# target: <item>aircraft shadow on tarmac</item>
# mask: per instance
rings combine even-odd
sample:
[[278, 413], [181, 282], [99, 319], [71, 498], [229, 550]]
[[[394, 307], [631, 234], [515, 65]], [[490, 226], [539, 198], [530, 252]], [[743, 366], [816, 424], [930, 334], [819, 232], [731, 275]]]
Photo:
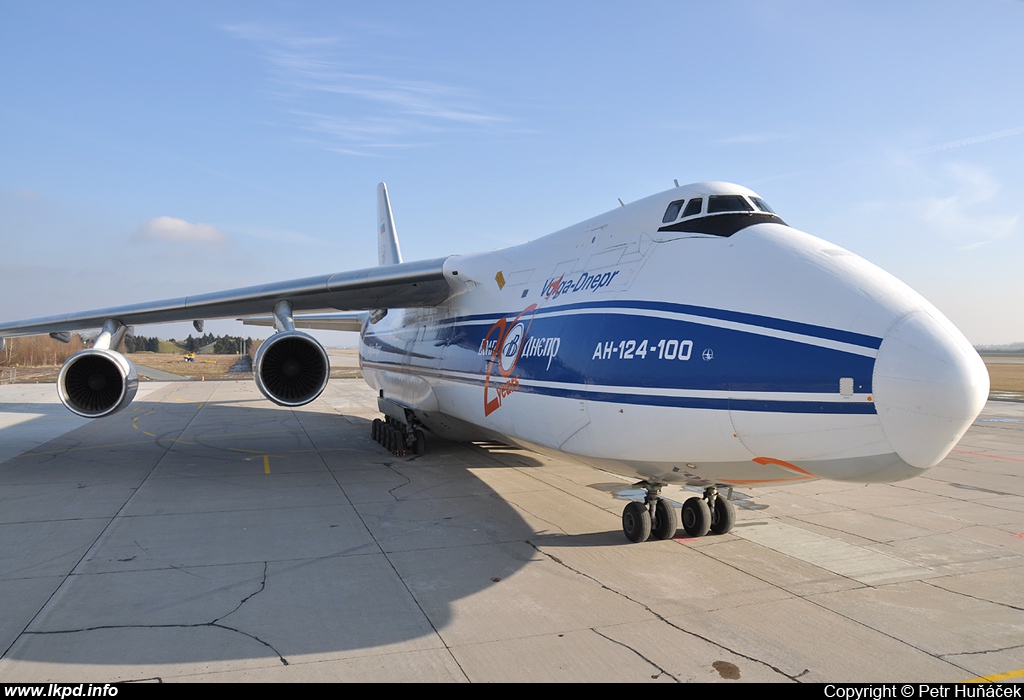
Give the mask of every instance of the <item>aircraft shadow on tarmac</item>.
[[539, 484], [518, 468], [544, 464], [529, 453], [512, 449], [436, 442], [425, 456], [394, 457], [370, 439], [369, 419], [323, 411], [279, 409], [258, 401], [184, 402], [165, 401], [140, 400], [118, 415], [82, 425], [21, 454], [11, 453], [18, 425], [0, 430], [0, 497], [0, 594], [5, 602], [5, 622], [0, 623], [0, 645], [6, 660], [75, 664], [132, 665], [297, 657], [383, 647], [415, 648], [451, 622], [453, 606], [471, 610], [504, 601], [495, 587], [539, 557], [536, 540], [568, 546], [622, 545], [619, 529], [573, 536], [545, 533], [542, 519], [528, 523], [507, 498]]

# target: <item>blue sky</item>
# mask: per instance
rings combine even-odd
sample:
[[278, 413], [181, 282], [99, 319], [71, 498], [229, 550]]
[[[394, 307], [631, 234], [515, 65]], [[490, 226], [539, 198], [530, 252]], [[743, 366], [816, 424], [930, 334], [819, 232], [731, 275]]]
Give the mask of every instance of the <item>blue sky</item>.
[[[1024, 89], [1024, 2], [633, 2], [390, 2], [368, 3], [215, 2], [0, 2], [0, 292], [8, 318], [140, 301], [374, 265], [375, 184], [388, 182], [406, 260], [501, 247], [523, 242], [671, 186], [673, 181], [728, 180], [756, 189], [790, 224], [855, 251], [905, 280], [943, 310], [975, 344], [1024, 341]], [[223, 322], [212, 329], [237, 333], [243, 327]], [[186, 335], [185, 325], [160, 334]]]

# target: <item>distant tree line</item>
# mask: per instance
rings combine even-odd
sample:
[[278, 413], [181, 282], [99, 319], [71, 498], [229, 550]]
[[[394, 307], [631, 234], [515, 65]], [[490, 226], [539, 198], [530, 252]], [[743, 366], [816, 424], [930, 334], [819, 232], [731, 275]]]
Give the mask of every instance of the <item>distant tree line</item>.
[[176, 341], [172, 339], [168, 341], [176, 344], [187, 352], [198, 352], [209, 346], [211, 354], [245, 354], [253, 344], [252, 338], [244, 338], [237, 336], [224, 336], [216, 337], [211, 333], [207, 333], [197, 339], [190, 335], [183, 341]]
[[[92, 345], [92, 338], [83, 339], [79, 334], [72, 334], [70, 343], [60, 343], [45, 335], [11, 338], [7, 339], [4, 347], [0, 352], [0, 366], [9, 367], [61, 366], [72, 354]], [[252, 354], [262, 341], [228, 335], [216, 337], [210, 332], [199, 338], [188, 337], [185, 341], [170, 341], [187, 352], [198, 352], [202, 349], [209, 347], [206, 351], [215, 354]], [[129, 353], [160, 351], [160, 341], [157, 337], [126, 336], [118, 350]]]
[[124, 340], [124, 351], [128, 353], [145, 352], [159, 352], [159, 339], [155, 337], [148, 338], [140, 336], [126, 336]]

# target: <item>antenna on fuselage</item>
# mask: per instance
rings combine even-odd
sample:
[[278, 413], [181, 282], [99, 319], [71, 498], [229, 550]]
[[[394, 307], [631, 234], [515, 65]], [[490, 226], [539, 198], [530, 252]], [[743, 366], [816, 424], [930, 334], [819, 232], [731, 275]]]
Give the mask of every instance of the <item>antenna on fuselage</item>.
[[680, 187], [679, 186], [679, 184], [678, 179], [675, 179], [673, 180], [676, 188]]
[[618, 201], [622, 207], [625, 207], [625, 205], [622, 199], [617, 197]]

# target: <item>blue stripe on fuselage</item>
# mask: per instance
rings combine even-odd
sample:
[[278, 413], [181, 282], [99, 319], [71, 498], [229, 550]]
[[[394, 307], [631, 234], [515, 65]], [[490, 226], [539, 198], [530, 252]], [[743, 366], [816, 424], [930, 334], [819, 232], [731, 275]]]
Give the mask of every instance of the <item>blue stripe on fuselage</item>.
[[[852, 378], [855, 394], [870, 394], [874, 360], [869, 356], [815, 344], [812, 339], [826, 339], [866, 348], [879, 345], [881, 340], [853, 333], [774, 319], [771, 326], [759, 322], [758, 326], [808, 336], [808, 342], [715, 325], [707, 313], [708, 323], [648, 315], [663, 306], [677, 313], [692, 307], [631, 301], [627, 305], [648, 313], [631, 315], [623, 302], [595, 302], [543, 308], [521, 317], [525, 331], [517, 348], [497, 348], [499, 357], [504, 349], [520, 353], [510, 374], [526, 380], [578, 385], [583, 392], [590, 386], [634, 387], [656, 389], [741, 392], [828, 393], [838, 394], [840, 378]], [[486, 375], [501, 334], [491, 325], [501, 316], [466, 316], [429, 325], [408, 366]], [[754, 315], [718, 311], [721, 319], [753, 326]], [[363, 342], [397, 356], [399, 347], [384, 348], [374, 332], [369, 332]], [[584, 314], [559, 313], [583, 308], [590, 310]], [[491, 374], [497, 381], [499, 374], [496, 362]], [[504, 317], [508, 326], [516, 314]]]
[[[608, 300], [546, 306], [536, 311], [536, 316], [590, 309], [633, 309], [683, 314], [744, 324], [774, 330], [778, 330], [810, 337], [836, 341], [876, 350], [880, 347], [882, 339], [870, 335], [761, 315], [700, 306], [654, 301], [628, 300]], [[504, 314], [481, 314], [450, 318], [439, 322], [455, 324], [484, 321], [494, 321], [501, 317], [513, 319], [519, 312], [512, 312]]]
[[[662, 395], [651, 393], [610, 392], [582, 385], [567, 387], [541, 386], [521, 383], [516, 392], [526, 393], [578, 400], [633, 405], [720, 410], [850, 415], [855, 414], [876, 414], [875, 403], [861, 402], [798, 400], [791, 397], [774, 399], [762, 397], [745, 399], [741, 397], [723, 398], [677, 395]], [[410, 372], [451, 382], [471, 385], [483, 388], [485, 384], [485, 375], [472, 376], [456, 375], [440, 371], [409, 367], [397, 362], [371, 362], [366, 365], [378, 369], [402, 372]]]

